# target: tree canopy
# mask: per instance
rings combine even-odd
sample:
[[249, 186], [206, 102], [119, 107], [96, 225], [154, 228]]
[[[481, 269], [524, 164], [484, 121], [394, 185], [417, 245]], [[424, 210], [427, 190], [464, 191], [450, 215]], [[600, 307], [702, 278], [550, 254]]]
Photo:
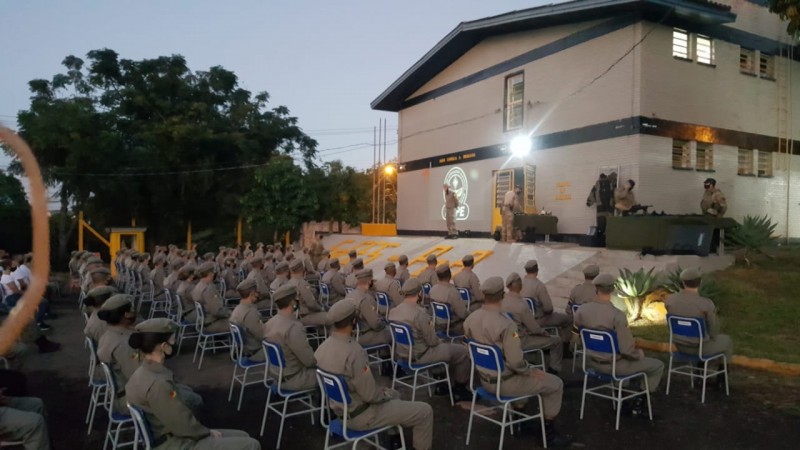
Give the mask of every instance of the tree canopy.
[[787, 27], [787, 31], [790, 35], [797, 36], [800, 32], [800, 0], [768, 0], [768, 5], [770, 11], [779, 15], [781, 19], [788, 21]]

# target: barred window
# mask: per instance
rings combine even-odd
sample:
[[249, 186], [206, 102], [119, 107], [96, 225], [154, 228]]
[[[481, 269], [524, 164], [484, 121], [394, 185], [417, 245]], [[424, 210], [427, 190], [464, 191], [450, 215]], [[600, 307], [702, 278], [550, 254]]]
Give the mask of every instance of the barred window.
[[504, 124], [504, 131], [508, 131], [518, 129], [523, 127], [524, 111], [523, 112], [524, 94], [524, 75], [522, 72], [506, 77], [505, 96], [505, 102], [504, 107], [505, 111]]
[[689, 142], [687, 141], [677, 139], [673, 139], [672, 152], [672, 167], [678, 169], [692, 169], [691, 160], [691, 156]]
[[775, 74], [774, 71], [774, 59], [772, 55], [768, 55], [761, 53], [759, 60], [759, 74], [761, 78], [766, 78], [773, 79]]
[[686, 59], [690, 59], [689, 37], [689, 33], [685, 30], [677, 28], [673, 28], [672, 50], [673, 56], [676, 57]]
[[714, 169], [713, 148], [711, 144], [698, 142], [696, 145], [696, 170], [705, 170], [709, 171]]
[[740, 48], [740, 71], [744, 73], [751, 74], [755, 74], [755, 52], [756, 51], [744, 48]]
[[773, 156], [772, 152], [758, 151], [758, 177], [773, 177]]
[[754, 151], [750, 149], [744, 149], [740, 148], [738, 151], [738, 164], [737, 175], [754, 175]]
[[697, 34], [695, 41], [695, 50], [696, 58], [698, 63], [709, 64], [709, 65], [714, 64], [714, 49], [713, 40], [706, 36]]

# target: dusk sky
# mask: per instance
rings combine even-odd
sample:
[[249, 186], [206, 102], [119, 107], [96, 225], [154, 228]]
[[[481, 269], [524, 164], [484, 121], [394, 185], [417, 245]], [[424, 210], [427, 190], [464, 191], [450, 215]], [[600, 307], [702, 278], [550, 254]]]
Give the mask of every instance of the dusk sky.
[[[15, 129], [17, 112], [29, 106], [28, 80], [50, 77], [62, 71], [61, 60], [70, 54], [83, 58], [90, 49], [113, 48], [122, 58], [137, 59], [173, 54], [185, 55], [191, 70], [205, 70], [218, 64], [238, 75], [242, 87], [252, 92], [267, 91], [271, 96], [271, 106], [286, 105], [304, 130], [319, 142], [321, 162], [338, 159], [361, 169], [372, 164], [373, 127], [384, 117], [389, 122], [388, 142], [396, 142], [397, 114], [370, 110], [369, 103], [460, 22], [553, 2], [530, 0], [427, 0], [385, 1], [381, 0], [195, 1], [22, 1], [1, 0], [0, 9], [3, 24], [0, 28], [0, 59], [3, 69], [0, 78], [0, 122]], [[387, 146], [390, 159], [396, 155], [396, 145]], [[0, 168], [6, 168], [9, 158], [0, 155]]]

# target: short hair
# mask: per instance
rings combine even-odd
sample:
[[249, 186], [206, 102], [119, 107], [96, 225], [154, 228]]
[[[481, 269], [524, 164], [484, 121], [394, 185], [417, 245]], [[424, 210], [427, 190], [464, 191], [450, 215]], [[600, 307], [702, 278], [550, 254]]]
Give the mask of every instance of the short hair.
[[503, 291], [493, 294], [485, 293], [485, 302], [488, 303], [497, 303], [501, 302], [504, 296], [504, 292]]
[[466, 267], [473, 267], [474, 265], [474, 260], [465, 260], [467, 261], [462, 261], [463, 266]]
[[451, 278], [452, 274], [450, 269], [448, 269], [448, 270], [441, 273], [437, 272], [437, 276], [438, 280], [442, 281], [447, 279]]
[[526, 266], [525, 271], [527, 274], [537, 273], [539, 272], [539, 268], [538, 264], [533, 266], [529, 268], [527, 267]]
[[133, 311], [133, 306], [131, 303], [127, 303], [117, 308], [112, 310], [102, 310], [98, 311], [97, 317], [111, 325], [116, 325], [122, 322], [124, 317], [125, 313]]
[[257, 290], [257, 289], [256, 285], [254, 287], [246, 289], [241, 289], [237, 290], [237, 291], [242, 299], [249, 297], [253, 292]]
[[701, 278], [695, 278], [697, 279], [688, 280], [684, 280], [683, 283], [686, 288], [697, 288], [700, 286], [701, 282]]
[[296, 296], [287, 296], [280, 299], [275, 300], [275, 303], [278, 308], [281, 309], [285, 308], [291, 304], [291, 301], [296, 300], [298, 296], [294, 295]]
[[353, 320], [357, 317], [357, 313], [355, 312], [344, 318], [338, 321], [334, 322], [333, 326], [337, 329], [342, 329], [352, 324]]

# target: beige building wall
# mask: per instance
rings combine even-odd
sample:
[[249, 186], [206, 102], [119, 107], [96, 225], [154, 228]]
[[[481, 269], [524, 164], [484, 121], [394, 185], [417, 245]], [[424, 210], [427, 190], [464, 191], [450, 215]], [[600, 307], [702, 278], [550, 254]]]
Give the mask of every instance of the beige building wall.
[[770, 12], [768, 8], [760, 6], [745, 0], [715, 0], [715, 2], [728, 5], [732, 7], [732, 11], [738, 15], [735, 23], [725, 25], [727, 26], [776, 40], [786, 39], [788, 37], [786, 33], [786, 23], [782, 22], [776, 14]]
[[[408, 108], [399, 113], [399, 160], [403, 162], [459, 151], [508, 142], [522, 131], [503, 132], [503, 112], [506, 76], [525, 70], [525, 109], [523, 130], [539, 135], [639, 115], [639, 49], [634, 51], [613, 68], [611, 72], [575, 95], [571, 95], [600, 75], [629, 50], [640, 36], [641, 24], [636, 24], [533, 62], [519, 68]], [[525, 43], [531, 39], [526, 33], [516, 33], [516, 39]], [[456, 64], [444, 71], [453, 78]], [[472, 50], [461, 59], [473, 59]], [[573, 26], [575, 32], [585, 26]], [[461, 72], [459, 78], [470, 74]]]

